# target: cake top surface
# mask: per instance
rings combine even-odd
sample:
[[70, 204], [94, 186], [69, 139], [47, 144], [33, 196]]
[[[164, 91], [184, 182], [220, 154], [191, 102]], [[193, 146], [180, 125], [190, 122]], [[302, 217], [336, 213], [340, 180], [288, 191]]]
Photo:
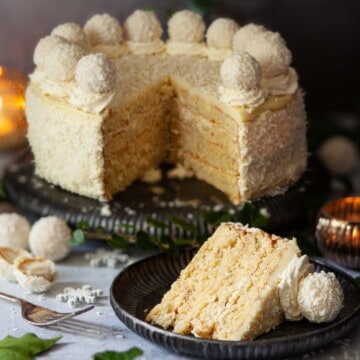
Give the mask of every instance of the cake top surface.
[[[125, 20], [123, 28], [116, 18], [108, 14], [96, 14], [87, 21], [83, 28], [74, 23], [66, 23], [56, 26], [50, 35], [40, 40], [35, 50], [34, 61], [36, 68], [31, 77], [31, 82], [38, 85], [43, 93], [54, 97], [84, 111], [98, 113], [110, 107], [115, 107], [132, 98], [149, 86], [174, 80], [215, 101], [219, 101], [229, 108], [244, 110], [250, 113], [271, 98], [294, 94], [297, 89], [297, 77], [295, 71], [290, 67], [291, 54], [280, 34], [272, 32], [259, 25], [252, 24], [241, 26], [230, 18], [219, 18], [213, 21], [207, 29], [204, 21], [201, 16], [189, 10], [184, 10], [174, 13], [168, 22], [168, 39], [165, 43], [161, 38], [163, 31], [162, 26], [154, 12], [136, 10]], [[102, 53], [101, 61], [98, 53]], [[91, 107], [91, 101], [96, 105]]]

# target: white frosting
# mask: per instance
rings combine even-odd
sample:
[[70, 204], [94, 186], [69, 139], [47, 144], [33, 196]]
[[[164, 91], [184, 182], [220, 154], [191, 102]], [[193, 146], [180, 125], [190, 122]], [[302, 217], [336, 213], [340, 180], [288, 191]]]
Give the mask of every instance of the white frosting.
[[99, 44], [91, 47], [91, 52], [94, 53], [102, 53], [108, 56], [109, 57], [114, 59], [120, 56], [125, 55], [129, 53], [129, 50], [126, 42], [121, 42], [123, 43], [115, 44]]
[[207, 49], [205, 43], [184, 43], [168, 41], [166, 44], [166, 52], [170, 55], [178, 55], [199, 56], [206, 56], [206, 53]]
[[151, 42], [140, 42], [128, 41], [127, 44], [129, 51], [133, 54], [139, 55], [148, 54], [157, 54], [162, 52], [165, 51], [165, 46], [163, 42], [163, 41], [159, 40], [159, 39]]
[[104, 13], [105, 14], [97, 14], [92, 17], [88, 20], [84, 26], [84, 31], [90, 44], [94, 46], [101, 44], [105, 44], [112, 45], [120, 43], [123, 39], [122, 33], [122, 29], [117, 19], [108, 14]]
[[295, 255], [285, 270], [280, 277], [281, 280], [278, 286], [278, 292], [281, 306], [284, 312], [286, 319], [291, 320], [299, 320], [303, 317], [299, 308], [297, 298], [298, 294], [298, 290], [299, 284], [302, 278], [308, 274], [314, 271], [313, 265], [309, 263], [308, 257], [305, 255], [299, 258]]
[[111, 91], [107, 93], [94, 93], [86, 92], [81, 89], [75, 86], [69, 94], [69, 103], [74, 107], [81, 110], [91, 113], [97, 114], [102, 112], [110, 103], [114, 97], [116, 91]]
[[76, 82], [80, 89], [86, 92], [100, 94], [104, 93], [108, 93], [114, 90], [115, 85], [116, 81], [116, 68], [113, 62], [104, 54], [100, 53], [96, 53], [85, 56], [79, 61], [76, 67]]
[[0, 215], [0, 246], [26, 249], [28, 246], [28, 241], [30, 229], [30, 225], [26, 218], [18, 214], [14, 213], [4, 213]]
[[52, 30], [51, 35], [56, 35], [61, 37], [67, 40], [68, 42], [76, 44], [83, 47], [83, 48], [87, 48], [88, 46], [88, 42], [85, 34], [82, 28], [77, 24], [72, 22], [68, 22], [68, 23], [61, 24], [56, 27]]
[[66, 257], [70, 253], [69, 240], [71, 236], [71, 231], [64, 220], [61, 219], [54, 216], [50, 216], [39, 219], [32, 227], [29, 239], [29, 245], [32, 252], [35, 256], [44, 257], [53, 261], [59, 261]]
[[31, 82], [35, 84], [38, 84], [43, 94], [53, 96], [59, 98], [64, 98], [68, 97], [74, 86], [73, 82], [65, 82], [55, 81], [48, 78], [45, 73], [39, 70], [40, 69], [36, 69], [33, 73], [29, 75]]
[[220, 99], [219, 100], [232, 106], [245, 106], [248, 112], [252, 112], [255, 108], [259, 106], [265, 101], [267, 97], [267, 93], [266, 89], [260, 89], [262, 88], [251, 90], [241, 90], [233, 88], [228, 88], [221, 85], [219, 87]]
[[206, 27], [204, 22], [201, 16], [189, 10], [184, 10], [176, 12], [172, 16], [168, 22], [168, 26], [169, 42], [188, 43], [200, 43], [203, 41]]
[[261, 69], [258, 63], [250, 54], [243, 52], [239, 52], [225, 59], [220, 69], [220, 73], [222, 81], [222, 85], [219, 86], [218, 90], [220, 94], [220, 100], [232, 106], [246, 106], [250, 112], [256, 107], [262, 104], [265, 100], [267, 96], [267, 90], [260, 87], [261, 75]]
[[319, 273], [311, 273], [300, 282], [297, 300], [301, 313], [311, 322], [319, 323], [328, 322], [334, 320], [339, 313], [343, 305], [344, 294], [340, 284], [333, 273], [326, 273], [322, 271]]
[[267, 88], [269, 93], [275, 95], [287, 95], [294, 94], [298, 88], [298, 77], [296, 72], [293, 68], [289, 68], [288, 72], [277, 76], [272, 78], [263, 78], [262, 83], [263, 87]]
[[151, 11], [135, 10], [126, 20], [124, 24], [124, 31], [125, 39], [131, 41], [141, 43], [150, 43], [158, 41], [160, 39], [163, 32], [160, 21], [158, 19], [155, 13]]
[[217, 48], [208, 46], [206, 50], [206, 53], [209, 60], [218, 61], [222, 61], [226, 58], [232, 55], [233, 53], [232, 49]]
[[34, 62], [38, 67], [39, 70], [46, 74], [47, 77], [55, 81], [71, 81], [74, 77], [76, 64], [86, 53], [84, 49], [78, 45], [70, 43], [63, 38], [56, 35], [51, 35], [40, 40], [35, 49], [34, 56]]
[[207, 46], [220, 49], [231, 49], [232, 45], [233, 37], [239, 28], [238, 23], [231, 19], [227, 18], [218, 18], [212, 22], [207, 31], [206, 35], [207, 41]]

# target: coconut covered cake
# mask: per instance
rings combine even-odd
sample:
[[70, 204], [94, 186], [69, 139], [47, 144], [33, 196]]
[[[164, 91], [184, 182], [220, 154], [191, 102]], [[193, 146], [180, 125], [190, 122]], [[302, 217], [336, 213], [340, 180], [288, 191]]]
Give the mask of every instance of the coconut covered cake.
[[60, 24], [37, 44], [34, 54], [35, 69], [26, 93], [26, 114], [29, 125], [28, 136], [34, 156], [37, 175], [69, 191], [92, 198], [108, 200], [163, 162], [168, 162], [221, 190], [236, 204], [266, 195], [273, 195], [284, 191], [299, 178], [306, 166], [307, 153], [305, 136], [306, 124], [302, 92], [299, 88], [296, 72], [291, 66], [292, 56], [280, 34], [254, 24], [241, 26], [231, 19], [217, 18], [207, 29], [202, 17], [188, 10], [178, 11], [168, 21], [168, 40], [163, 40], [163, 29], [154, 12], [137, 10], [127, 18], [122, 27], [116, 19], [107, 14], [95, 15], [87, 21], [83, 28], [73, 23]]

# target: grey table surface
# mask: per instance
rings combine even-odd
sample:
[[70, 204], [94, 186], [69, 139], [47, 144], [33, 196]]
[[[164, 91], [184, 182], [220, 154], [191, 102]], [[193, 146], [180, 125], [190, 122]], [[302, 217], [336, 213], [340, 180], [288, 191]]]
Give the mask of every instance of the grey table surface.
[[[79, 248], [63, 261], [57, 264], [57, 280], [51, 289], [43, 295], [27, 293], [16, 284], [0, 278], [0, 291], [24, 298], [34, 303], [64, 312], [71, 310], [67, 303], [60, 303], [55, 299], [56, 295], [68, 286], [78, 288], [85, 284], [89, 284], [94, 288], [103, 290], [104, 296], [100, 298], [94, 309], [87, 313], [81, 315], [72, 321], [74, 329], [68, 329], [61, 325], [57, 328], [40, 328], [28, 324], [22, 319], [20, 309], [17, 304], [0, 299], [0, 338], [10, 335], [18, 337], [28, 332], [32, 332], [41, 337], [48, 338], [60, 335], [64, 336], [53, 349], [40, 357], [48, 359], [91, 359], [94, 353], [109, 350], [123, 351], [135, 346], [141, 348], [145, 353], [138, 359], [167, 359], [171, 360], [180, 359], [191, 359], [170, 352], [142, 338], [131, 331], [117, 318], [109, 303], [109, 289], [115, 275], [119, 272], [120, 268], [91, 267], [84, 258], [84, 253], [95, 250], [94, 245], [84, 246]], [[297, 359], [360, 359], [360, 323], [344, 338], [336, 341], [325, 348], [295, 358]], [[358, 273], [351, 272], [355, 277]], [[141, 257], [137, 253], [136, 258]]]

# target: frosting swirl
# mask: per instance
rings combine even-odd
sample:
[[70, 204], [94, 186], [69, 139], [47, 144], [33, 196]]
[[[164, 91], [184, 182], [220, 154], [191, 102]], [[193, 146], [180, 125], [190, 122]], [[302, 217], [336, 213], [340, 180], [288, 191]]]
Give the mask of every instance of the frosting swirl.
[[273, 95], [289, 95], [294, 93], [298, 88], [298, 79], [296, 71], [292, 68], [289, 68], [289, 71], [287, 73], [276, 76], [272, 78], [263, 78], [262, 83], [263, 86], [268, 89], [269, 93]]
[[309, 263], [308, 257], [305, 255], [299, 258], [295, 255], [285, 270], [280, 277], [281, 280], [278, 286], [278, 292], [281, 306], [285, 314], [286, 319], [291, 320], [299, 320], [303, 318], [303, 316], [300, 310], [297, 299], [300, 280], [310, 273], [314, 271], [313, 265]]

